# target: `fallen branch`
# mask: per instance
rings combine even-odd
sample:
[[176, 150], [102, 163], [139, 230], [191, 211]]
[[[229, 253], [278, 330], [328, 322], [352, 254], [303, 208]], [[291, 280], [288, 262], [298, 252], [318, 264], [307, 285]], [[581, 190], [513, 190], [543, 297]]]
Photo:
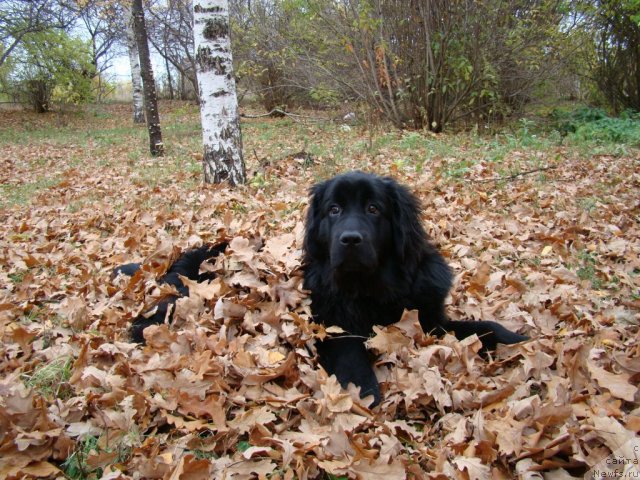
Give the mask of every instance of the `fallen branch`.
[[274, 113], [278, 113], [282, 115], [287, 116], [294, 118], [307, 119], [321, 121], [330, 121], [330, 119], [319, 117], [313, 117], [290, 113], [274, 107], [271, 111], [264, 114], [253, 115], [245, 114], [240, 114], [241, 117], [246, 118], [260, 118], [270, 116]]
[[554, 164], [550, 166], [542, 167], [526, 171], [503, 177], [497, 177], [486, 179], [477, 179], [479, 180], [471, 179], [466, 181], [474, 181], [478, 183], [484, 183], [493, 182], [506, 181], [513, 180], [519, 177], [543, 171], [545, 171], [557, 168]]

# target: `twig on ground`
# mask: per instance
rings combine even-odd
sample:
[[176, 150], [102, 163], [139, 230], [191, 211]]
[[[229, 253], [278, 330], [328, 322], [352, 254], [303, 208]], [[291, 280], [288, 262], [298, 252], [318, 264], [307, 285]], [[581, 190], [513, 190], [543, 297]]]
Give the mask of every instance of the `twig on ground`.
[[542, 167], [522, 172], [516, 173], [512, 175], [501, 177], [496, 177], [485, 179], [468, 179], [467, 181], [471, 182], [474, 181], [478, 183], [484, 183], [493, 182], [506, 181], [513, 180], [519, 177], [543, 171], [545, 171], [557, 168], [556, 164], [550, 166]]
[[270, 111], [264, 114], [253, 115], [245, 114], [239, 115], [244, 118], [260, 118], [270, 116], [274, 113], [277, 113], [294, 118], [306, 119], [320, 121], [331, 121], [331, 119], [319, 117], [306, 116], [298, 114], [287, 112], [277, 108], [275, 108]]

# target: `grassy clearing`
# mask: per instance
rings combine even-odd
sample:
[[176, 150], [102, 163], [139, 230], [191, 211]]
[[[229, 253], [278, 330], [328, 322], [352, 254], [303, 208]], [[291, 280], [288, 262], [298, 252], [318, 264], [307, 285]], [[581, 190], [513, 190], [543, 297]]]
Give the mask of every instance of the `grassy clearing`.
[[[542, 126], [523, 118], [514, 127], [492, 135], [483, 135], [475, 131], [437, 135], [426, 132], [406, 132], [390, 131], [373, 134], [361, 126], [346, 129], [332, 122], [296, 122], [288, 118], [276, 119], [245, 119], [242, 123], [246, 160], [251, 170], [261, 158], [273, 164], [299, 151], [309, 152], [319, 166], [318, 178], [328, 176], [346, 166], [350, 168], [391, 161], [399, 168], [420, 171], [434, 163], [440, 163], [439, 174], [454, 181], [462, 179], [481, 163], [495, 164], [496, 175], [507, 177], [558, 161], [560, 147], [565, 155], [576, 155], [586, 158], [598, 155], [628, 156], [640, 137], [639, 121], [633, 116], [618, 121], [610, 119], [598, 111], [581, 110], [576, 113], [553, 113], [553, 122]], [[28, 181], [0, 183], [3, 206], [25, 205], [36, 195], [54, 187], [62, 178], [52, 174], [49, 154], [55, 156], [57, 149], [76, 149], [75, 162], [67, 162], [67, 166], [82, 168], [121, 168], [124, 157], [129, 173], [141, 184], [155, 187], [177, 181], [195, 185], [200, 171], [201, 143], [198, 111], [192, 104], [174, 104], [161, 116], [167, 155], [161, 159], [148, 159], [146, 130], [144, 126], [123, 125], [123, 106], [68, 113], [63, 125], [53, 126], [61, 123], [55, 113], [46, 118], [13, 112], [0, 125], [0, 146], [20, 147], [28, 161], [21, 164], [9, 177], [14, 180], [21, 178]], [[34, 158], [28, 152], [39, 147], [42, 153]]]

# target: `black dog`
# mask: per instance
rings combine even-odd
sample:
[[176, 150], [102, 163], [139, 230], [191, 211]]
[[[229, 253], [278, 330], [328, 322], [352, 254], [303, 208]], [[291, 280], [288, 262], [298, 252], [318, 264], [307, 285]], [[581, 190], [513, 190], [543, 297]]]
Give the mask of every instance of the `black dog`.
[[527, 337], [511, 332], [495, 322], [483, 321], [450, 321], [445, 314], [444, 301], [452, 285], [452, 274], [442, 255], [431, 245], [419, 217], [419, 203], [411, 193], [392, 179], [353, 171], [311, 187], [312, 200], [308, 212], [304, 245], [304, 285], [311, 293], [314, 321], [329, 326], [336, 325], [348, 333], [322, 342], [317, 345], [320, 362], [329, 374], [335, 374], [343, 387], [351, 383], [361, 387], [361, 396], [374, 395], [374, 405], [381, 401], [379, 386], [363, 341], [372, 333], [372, 325], [387, 325], [397, 322], [405, 309], [417, 309], [423, 331], [439, 335], [452, 331], [459, 340], [477, 333], [485, 350], [495, 349], [497, 343], [511, 344], [524, 341]]
[[[165, 319], [171, 322], [175, 303], [178, 298], [189, 295], [189, 289], [183, 283], [179, 277], [180, 275], [199, 282], [215, 278], [215, 273], [199, 273], [201, 263], [209, 259], [216, 257], [226, 249], [227, 243], [212, 245], [207, 245], [182, 253], [178, 259], [173, 263], [164, 276], [159, 279], [159, 283], [174, 285], [180, 295], [167, 297], [158, 303], [156, 311], [152, 314], [142, 314], [135, 319], [131, 328], [131, 335], [133, 340], [138, 343], [144, 343], [143, 330], [151, 325], [164, 323]], [[131, 276], [140, 269], [141, 263], [130, 263], [114, 268], [113, 277], [119, 274]]]

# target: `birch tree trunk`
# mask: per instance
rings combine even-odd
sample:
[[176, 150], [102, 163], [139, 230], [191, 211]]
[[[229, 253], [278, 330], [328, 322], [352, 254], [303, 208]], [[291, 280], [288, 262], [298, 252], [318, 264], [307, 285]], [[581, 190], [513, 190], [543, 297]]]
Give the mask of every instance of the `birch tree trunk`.
[[229, 0], [194, 0], [194, 31], [196, 66], [196, 73], [198, 81], [204, 152], [204, 175], [206, 183], [219, 183], [228, 181], [232, 186], [245, 183], [246, 179], [245, 167], [242, 152], [242, 141], [237, 101], [235, 80], [233, 72], [230, 36], [229, 9]]
[[146, 28], [142, 3], [142, 0], [133, 0], [132, 5], [133, 24], [140, 60], [143, 85], [145, 112], [150, 143], [150, 151], [152, 156], [162, 156], [164, 152], [157, 101], [157, 97], [151, 62]]
[[125, 4], [126, 28], [127, 44], [131, 71], [132, 83], [133, 119], [133, 123], [145, 123], [143, 92], [141, 72], [139, 56], [136, 40], [133, 28], [133, 17], [130, 5]]

